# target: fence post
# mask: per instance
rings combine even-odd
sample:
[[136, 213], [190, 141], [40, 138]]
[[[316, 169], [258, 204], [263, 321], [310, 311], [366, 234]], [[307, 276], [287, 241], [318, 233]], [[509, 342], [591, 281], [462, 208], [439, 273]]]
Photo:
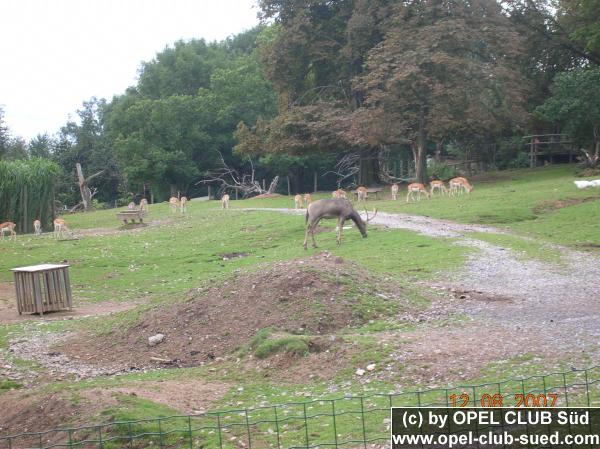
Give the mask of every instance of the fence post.
[[218, 429], [219, 443], [220, 449], [223, 449], [222, 436], [220, 420], [220, 415], [221, 414], [217, 413], [217, 421]]
[[277, 437], [277, 448], [279, 449], [281, 448], [280, 441], [280, 435], [278, 419], [277, 412], [277, 406], [273, 406], [274, 410], [275, 422]]
[[309, 445], [308, 428], [307, 414], [306, 407], [306, 402], [303, 403], [304, 417], [305, 434], [306, 442], [306, 446], [308, 449]]
[[337, 432], [336, 416], [335, 409], [335, 399], [333, 399], [331, 400], [332, 410], [333, 424], [334, 436], [335, 448], [338, 449]]
[[364, 448], [367, 449], [367, 444], [366, 431], [365, 424], [364, 407], [363, 398], [361, 395], [360, 399], [361, 409], [361, 416], [363, 432], [363, 438]]
[[249, 421], [248, 414], [248, 410], [246, 407], [245, 411], [246, 425], [247, 428], [248, 442], [249, 449], [251, 449], [252, 446], [251, 441], [251, 437]]
[[193, 449], [193, 439], [191, 423], [191, 417], [192, 416], [188, 415], [188, 425], [189, 443], [189, 448], [192, 449]]

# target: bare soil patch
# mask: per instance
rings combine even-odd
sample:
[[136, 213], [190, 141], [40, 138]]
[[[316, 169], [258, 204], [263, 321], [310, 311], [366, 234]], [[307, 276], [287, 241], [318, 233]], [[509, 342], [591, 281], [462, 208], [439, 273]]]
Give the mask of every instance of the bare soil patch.
[[557, 200], [544, 202], [532, 210], [537, 215], [553, 212], [562, 208], [571, 206], [591, 201], [596, 201], [600, 200], [600, 196], [596, 195], [582, 198], [570, 198], [562, 200]]
[[125, 302], [107, 301], [99, 303], [80, 303], [75, 305], [71, 311], [67, 310], [54, 312], [48, 312], [41, 316], [37, 314], [25, 314], [19, 315], [16, 302], [16, 297], [15, 288], [13, 283], [0, 282], [0, 324], [5, 324], [23, 321], [47, 321], [74, 318], [74, 317], [93, 316], [110, 314], [132, 309], [139, 304], [135, 302]]
[[[321, 253], [307, 259], [288, 261], [269, 266], [257, 273], [244, 274], [221, 285], [189, 291], [187, 300], [162, 306], [145, 313], [136, 325], [107, 336], [80, 334], [56, 344], [51, 350], [69, 358], [125, 370], [146, 367], [195, 366], [224, 358], [245, 345], [260, 329], [271, 328], [277, 331], [314, 337], [310, 348], [313, 353], [326, 353], [330, 346], [325, 339], [317, 338], [360, 323], [360, 318], [355, 316], [353, 306], [357, 300], [349, 296], [350, 290], [358, 285], [381, 284], [362, 268], [326, 253]], [[164, 341], [155, 346], [149, 346], [147, 338], [160, 333], [166, 336]], [[385, 297], [396, 302], [400, 290], [396, 285], [394, 291]], [[282, 358], [272, 364], [284, 367], [290, 362]]]
[[270, 193], [264, 193], [266, 194], [262, 194], [252, 197], [253, 199], [270, 198], [275, 198], [283, 196], [283, 195], [277, 193], [273, 193], [269, 194]]

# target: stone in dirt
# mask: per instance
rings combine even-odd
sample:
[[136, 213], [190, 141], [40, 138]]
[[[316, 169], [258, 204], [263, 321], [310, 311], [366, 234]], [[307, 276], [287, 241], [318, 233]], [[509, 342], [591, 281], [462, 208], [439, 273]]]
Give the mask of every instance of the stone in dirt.
[[165, 336], [164, 335], [159, 333], [148, 338], [148, 342], [149, 346], [155, 346], [164, 341]]

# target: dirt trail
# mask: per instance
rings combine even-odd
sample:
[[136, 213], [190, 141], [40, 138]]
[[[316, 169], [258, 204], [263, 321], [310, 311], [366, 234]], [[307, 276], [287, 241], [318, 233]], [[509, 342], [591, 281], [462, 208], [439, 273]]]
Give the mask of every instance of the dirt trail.
[[[438, 273], [435, 282], [427, 281], [425, 285], [445, 293], [453, 308], [470, 318], [472, 323], [442, 332], [444, 338], [432, 339], [431, 328], [414, 336], [414, 352], [427, 361], [431, 373], [443, 371], [447, 368], [447, 354], [451, 347], [459, 347], [477, 357], [486, 350], [496, 354], [497, 358], [508, 358], [530, 353], [540, 355], [553, 353], [557, 363], [564, 356], [576, 363], [577, 354], [586, 354], [582, 363], [591, 364], [600, 363], [600, 324], [600, 256], [554, 245], [561, 253], [560, 264], [519, 258], [513, 251], [464, 235], [471, 232], [510, 234], [507, 230], [492, 227], [458, 223], [428, 217], [380, 212], [373, 220], [373, 224], [399, 229], [405, 229], [436, 238], [452, 238], [455, 244], [477, 249], [469, 257], [466, 264], [455, 272]], [[298, 214], [306, 212], [289, 209], [278, 209], [274, 211]], [[476, 349], [466, 347], [463, 341], [477, 341]], [[398, 354], [399, 359], [411, 359]]]

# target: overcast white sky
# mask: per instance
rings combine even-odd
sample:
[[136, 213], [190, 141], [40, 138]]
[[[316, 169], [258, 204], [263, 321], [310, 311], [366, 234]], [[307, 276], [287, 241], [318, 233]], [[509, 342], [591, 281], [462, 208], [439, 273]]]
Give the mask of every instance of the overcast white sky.
[[0, 101], [5, 113], [5, 121], [12, 135], [29, 139], [45, 132], [53, 135], [68, 119], [70, 114], [74, 117], [82, 102], [94, 96], [110, 100], [114, 94], [122, 94], [128, 86], [135, 84], [140, 63], [152, 59], [156, 53], [180, 39], [203, 38], [209, 41], [222, 39], [257, 25], [255, 0], [0, 0]]

